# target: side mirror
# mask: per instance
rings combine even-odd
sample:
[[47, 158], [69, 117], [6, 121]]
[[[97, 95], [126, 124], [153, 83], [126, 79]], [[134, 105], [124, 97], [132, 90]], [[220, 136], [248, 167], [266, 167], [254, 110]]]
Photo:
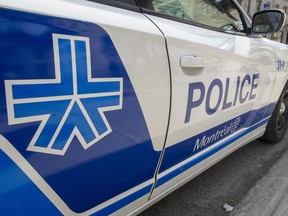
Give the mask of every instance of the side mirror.
[[253, 17], [252, 26], [252, 32], [254, 33], [263, 34], [276, 32], [280, 31], [283, 27], [285, 23], [286, 19], [286, 15], [284, 11], [280, 10], [266, 10], [268, 11], [263, 11], [255, 13]]

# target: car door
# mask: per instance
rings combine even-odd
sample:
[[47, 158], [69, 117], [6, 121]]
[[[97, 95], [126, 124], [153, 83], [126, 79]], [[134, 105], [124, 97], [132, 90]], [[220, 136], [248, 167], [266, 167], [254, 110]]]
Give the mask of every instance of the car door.
[[170, 74], [164, 37], [157, 27], [141, 13], [134, 1], [81, 1], [65, 1], [53, 0], [45, 3], [32, 0], [19, 1], [0, 1], [0, 33], [1, 37], [0, 50], [0, 89], [1, 95], [0, 118], [0, 183], [0, 208], [3, 215], [17, 214], [34, 215], [62, 215], [87, 214], [108, 215], [120, 210], [120, 214], [125, 214], [147, 201], [154, 182], [154, 175], [163, 147], [167, 129], [170, 100]]
[[153, 196], [157, 196], [167, 190], [179, 186], [181, 182], [190, 179], [219, 159], [253, 137], [260, 131], [259, 127], [266, 124], [276, 103], [269, 103], [275, 77], [275, 57], [273, 49], [266, 46], [260, 36], [248, 37], [245, 32], [247, 27], [236, 1], [222, 0], [215, 1], [209, 0], [186, 0], [182, 1], [174, 0], [165, 1], [155, 0], [149, 3], [145, 1], [143, 10], [147, 17], [153, 21], [161, 30], [165, 36], [171, 69], [172, 91], [171, 113], [167, 140], [163, 159], [159, 171]]

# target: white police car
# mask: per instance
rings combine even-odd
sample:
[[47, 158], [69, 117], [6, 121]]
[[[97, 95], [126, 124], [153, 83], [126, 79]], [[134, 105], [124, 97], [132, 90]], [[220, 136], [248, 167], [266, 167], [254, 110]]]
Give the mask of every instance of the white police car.
[[254, 17], [253, 24], [235, 0], [119, 0], [52, 0], [46, 1], [26, 0], [0, 1], [0, 115], [0, 215], [84, 215], [135, 214], [146, 208], [240, 147], [260, 137], [272, 143], [279, 141], [285, 134], [287, 126], [288, 87], [287, 80], [288, 46], [261, 38], [261, 34], [279, 31], [284, 24], [285, 14], [276, 10], [257, 13]]

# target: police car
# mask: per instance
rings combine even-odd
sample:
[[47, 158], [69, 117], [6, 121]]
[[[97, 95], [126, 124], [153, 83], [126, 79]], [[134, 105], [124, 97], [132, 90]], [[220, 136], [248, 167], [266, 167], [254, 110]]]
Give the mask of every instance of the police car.
[[254, 15], [252, 23], [235, 0], [93, 0], [52, 0], [46, 1], [26, 0], [0, 1], [0, 115], [0, 215], [84, 215], [137, 214], [237, 149], [253, 140], [261, 137], [271, 143], [278, 142], [285, 134], [287, 127], [288, 86], [287, 81], [288, 46], [262, 38], [261, 34], [277, 32], [283, 27], [286, 14], [279, 10], [262, 11]]

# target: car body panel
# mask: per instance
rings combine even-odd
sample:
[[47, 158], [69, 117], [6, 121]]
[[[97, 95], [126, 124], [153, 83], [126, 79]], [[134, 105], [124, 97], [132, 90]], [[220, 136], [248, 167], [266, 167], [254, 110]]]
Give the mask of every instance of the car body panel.
[[[171, 67], [172, 87], [172, 96], [171, 115], [167, 140], [165, 147], [165, 152], [159, 172], [156, 188], [203, 160], [207, 159], [211, 154], [229, 145], [236, 145], [237, 142], [229, 142], [237, 140], [248, 133], [253, 137], [258, 126], [266, 124], [275, 106], [277, 100], [271, 101], [270, 99], [275, 81], [277, 57], [274, 49], [265, 44], [263, 38], [254, 38], [223, 32], [219, 32], [159, 17], [148, 15], [151, 20], [162, 30], [166, 38]], [[204, 63], [200, 66], [188, 66], [181, 67], [181, 57], [202, 58]], [[274, 90], [279, 96], [283, 86]], [[183, 161], [191, 161], [187, 164]], [[168, 185], [164, 190], [172, 186]]]
[[[163, 148], [168, 122], [170, 95], [170, 81], [168, 64], [163, 36], [157, 28], [140, 13], [123, 14], [123, 10], [99, 4], [97, 9], [66, 2], [54, 1], [56, 7], [68, 8], [60, 13], [53, 11], [51, 16], [39, 14], [44, 7], [30, 4], [30, 13], [7, 9], [1, 9], [1, 54], [1, 79], [2, 93], [6, 92], [6, 96], [2, 95], [2, 132], [3, 138], [19, 152], [16, 164], [21, 160], [27, 160], [30, 165], [24, 172], [36, 182], [43, 180], [40, 188], [45, 195], [54, 194], [52, 201], [64, 214], [81, 213], [92, 213], [100, 209], [99, 214], [109, 214], [131, 201], [130, 195], [138, 191], [138, 198], [146, 195], [146, 202], [154, 182], [154, 174], [162, 151], [154, 151], [153, 144]], [[108, 24], [101, 14], [111, 14], [111, 18], [119, 21], [114, 25]], [[1, 212], [5, 212], [16, 205], [7, 201]], [[31, 169], [40, 174], [36, 177], [29, 175]], [[133, 15], [135, 23], [126, 22]], [[143, 30], [137, 30], [137, 25], [146, 26]], [[3, 145], [2, 149], [11, 157]], [[77, 19], [76, 10], [81, 17]], [[16, 52], [15, 47], [22, 47]], [[118, 37], [120, 32], [123, 38]], [[17, 131], [18, 137], [13, 133]], [[151, 106], [152, 101], [155, 107]]]
[[[221, 32], [142, 13], [136, 6], [133, 10], [82, 0], [52, 0], [47, 4], [32, 0], [0, 1], [0, 33], [1, 37], [0, 52], [0, 95], [0, 158], [1, 162], [0, 211], [4, 214], [21, 214], [38, 215], [41, 208], [46, 210], [40, 214], [55, 215], [114, 215], [136, 214], [166, 195], [248, 142], [261, 136], [287, 79], [287, 46], [272, 42], [262, 38]], [[207, 144], [199, 144], [208, 137], [216, 138]], [[192, 58], [201, 67], [190, 67]], [[218, 134], [226, 128], [230, 128], [224, 137]], [[199, 95], [204, 88], [205, 94], [202, 102]], [[33, 203], [38, 203], [37, 208], [32, 208]]]

